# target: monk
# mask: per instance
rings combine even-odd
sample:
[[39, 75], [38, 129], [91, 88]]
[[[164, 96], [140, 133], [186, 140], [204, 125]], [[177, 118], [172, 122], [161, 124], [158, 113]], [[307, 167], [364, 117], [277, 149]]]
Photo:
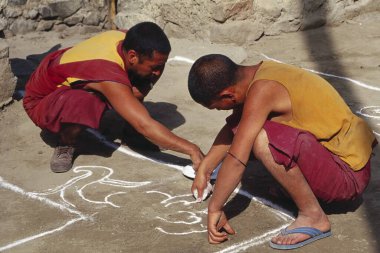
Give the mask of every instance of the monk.
[[87, 128], [98, 129], [104, 110], [112, 108], [139, 133], [158, 146], [162, 148], [179, 152], [190, 156], [194, 166], [197, 167], [204, 156], [198, 146], [174, 134], [166, 127], [152, 118], [142, 103], [145, 98], [163, 73], [171, 48], [168, 38], [159, 26], [150, 22], [143, 22], [134, 26], [127, 31], [108, 31], [97, 35], [74, 46], [54, 52], [46, 56], [27, 82], [23, 105], [28, 115], [38, 127], [59, 135], [59, 140], [53, 154], [50, 165], [52, 172], [66, 172], [72, 168], [76, 142], [80, 133]]
[[210, 243], [220, 243], [226, 240], [229, 234], [235, 234], [223, 211], [223, 206], [240, 181], [251, 153], [260, 161], [285, 190], [298, 208], [298, 216], [294, 222], [271, 240], [270, 246], [277, 249], [294, 249], [331, 235], [331, 223], [318, 202], [349, 201], [361, 195], [368, 184], [370, 177], [370, 157], [376, 141], [372, 132], [366, 123], [352, 112], [338, 93], [327, 81], [315, 74], [293, 66], [266, 60], [255, 65], [246, 66], [238, 65], [224, 55], [207, 55], [198, 59], [193, 65], [189, 73], [188, 84], [189, 92], [194, 100], [209, 109], [226, 110], [233, 110], [232, 115], [227, 118], [227, 122], [219, 132], [211, 148], [198, 168], [192, 187], [201, 196], [212, 171], [222, 161], [222, 165], [219, 171], [213, 194], [208, 205], [208, 239]]

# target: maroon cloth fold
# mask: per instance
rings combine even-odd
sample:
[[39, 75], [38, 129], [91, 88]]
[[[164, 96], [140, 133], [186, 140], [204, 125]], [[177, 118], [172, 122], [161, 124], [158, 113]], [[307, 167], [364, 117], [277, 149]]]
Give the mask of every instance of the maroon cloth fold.
[[28, 110], [27, 112], [29, 116], [36, 125], [43, 129], [46, 129], [54, 133], [58, 133], [61, 127], [61, 123], [71, 123], [78, 124], [96, 129], [99, 128], [99, 123], [104, 112], [107, 107], [107, 103], [94, 93], [79, 89], [71, 89], [65, 86], [60, 88], [49, 94], [42, 99], [34, 106], [32, 110]]
[[[370, 167], [370, 159], [367, 163], [361, 170], [355, 171], [346, 163], [327, 149], [309, 132], [294, 128], [275, 122], [267, 120], [263, 127], [268, 137], [269, 143], [269, 149], [275, 162], [285, 167], [285, 169], [290, 169], [297, 165], [300, 169], [312, 190], [318, 199], [327, 202], [353, 200], [362, 194], [367, 186], [371, 175]], [[243, 107], [237, 107], [230, 116], [226, 118], [226, 122], [230, 129], [235, 134], [238, 128], [242, 112]]]
[[[94, 128], [98, 128], [101, 116], [108, 104], [97, 96], [84, 90], [81, 90], [86, 83], [91, 82], [111, 81], [123, 84], [131, 87], [131, 83], [125, 70], [115, 63], [110, 61], [96, 59], [63, 64], [59, 64], [60, 57], [70, 48], [66, 48], [49, 54], [43, 60], [38, 67], [33, 73], [27, 83], [23, 103], [25, 109], [28, 115], [37, 126], [55, 132], [59, 132], [60, 128], [60, 123], [75, 123]], [[83, 81], [71, 87], [65, 86], [60, 86], [68, 77], [77, 78]], [[122, 52], [118, 49], [119, 54]]]
[[363, 193], [369, 182], [370, 176], [370, 160], [361, 170], [357, 171], [352, 170], [348, 164], [332, 153], [319, 143], [315, 136], [308, 132], [297, 129], [278, 123], [271, 121], [267, 121], [263, 127], [267, 134], [269, 142], [269, 148], [275, 162], [283, 166], [287, 169], [290, 169], [297, 165], [300, 169], [316, 197], [326, 202], [353, 200]]

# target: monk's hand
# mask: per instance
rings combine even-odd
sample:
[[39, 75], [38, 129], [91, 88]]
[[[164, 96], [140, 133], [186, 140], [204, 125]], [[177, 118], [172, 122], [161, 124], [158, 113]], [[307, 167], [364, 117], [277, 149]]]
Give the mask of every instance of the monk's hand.
[[236, 233], [235, 232], [233, 228], [229, 225], [227, 218], [223, 211], [210, 211], [209, 209], [208, 214], [208, 240], [210, 244], [218, 244], [228, 240], [228, 234], [232, 235]]
[[202, 200], [203, 193], [207, 186], [207, 180], [208, 182], [207, 175], [199, 171], [196, 174], [195, 178], [192, 185], [191, 190], [192, 193], [197, 192], [197, 201], [199, 202], [203, 201]]

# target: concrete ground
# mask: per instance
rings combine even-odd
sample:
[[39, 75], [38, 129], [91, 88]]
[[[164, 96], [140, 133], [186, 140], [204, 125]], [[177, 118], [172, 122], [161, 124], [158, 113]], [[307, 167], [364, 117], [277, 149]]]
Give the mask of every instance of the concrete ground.
[[[271, 237], [293, 220], [294, 206], [289, 202], [268, 195], [268, 186], [273, 183], [261, 166], [255, 163], [250, 163], [238, 194], [233, 196], [227, 206], [232, 226], [239, 232], [223, 244], [210, 246], [207, 241], [206, 230], [207, 202], [195, 203], [190, 191], [191, 181], [182, 175], [181, 169], [191, 161], [187, 157], [170, 151], [154, 152], [119, 145], [122, 121], [113, 113], [108, 114], [106, 135], [108, 139], [98, 140], [90, 132], [82, 136], [81, 154], [76, 158], [73, 170], [62, 174], [53, 174], [49, 168], [53, 138], [35, 127], [23, 110], [21, 101], [16, 101], [0, 112], [0, 252], [218, 252], [273, 252], [268, 243]], [[217, 45], [204, 42], [172, 39], [173, 50], [163, 76], [145, 102], [153, 117], [166, 125], [176, 133], [196, 143], [206, 152], [229, 112], [209, 111], [192, 101], [187, 90], [187, 74], [191, 66], [189, 62], [206, 53], [223, 53], [244, 64], [251, 64], [270, 58], [317, 71], [331, 81], [353, 110], [370, 124], [379, 139], [380, 133], [380, 64], [379, 29], [380, 13], [363, 16], [339, 26], [264, 38], [244, 48], [228, 45]], [[372, 178], [361, 202], [326, 207], [332, 226], [333, 236], [303, 247], [294, 252], [380, 252], [380, 244], [377, 239], [380, 232], [380, 151], [378, 146], [374, 152], [372, 167]], [[19, 89], [42, 54], [53, 48], [70, 46], [90, 35], [69, 35], [63, 39], [56, 33], [37, 33], [9, 39], [11, 64], [14, 72], [19, 78]]]

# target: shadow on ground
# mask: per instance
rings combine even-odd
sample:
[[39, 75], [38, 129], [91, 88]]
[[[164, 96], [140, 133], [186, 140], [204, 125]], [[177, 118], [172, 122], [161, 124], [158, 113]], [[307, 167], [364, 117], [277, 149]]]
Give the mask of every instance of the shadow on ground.
[[[276, 209], [281, 209], [291, 216], [296, 217], [298, 210], [296, 206], [284, 189], [280, 185], [271, 175], [261, 163], [256, 160], [250, 161], [249, 165], [245, 171], [241, 183], [240, 190], [247, 192], [259, 200], [264, 200], [262, 204], [270, 206]], [[363, 202], [363, 197], [360, 197], [352, 201], [328, 203], [320, 202], [321, 206], [327, 214], [342, 214], [356, 211]], [[230, 219], [242, 213], [250, 205], [251, 199], [237, 193], [225, 206], [225, 212], [228, 218]]]
[[[307, 46], [310, 57], [314, 62], [318, 64], [318, 70], [324, 72], [334, 73], [334, 75], [343, 76], [349, 76], [336, 53], [337, 51], [332, 36], [328, 31], [326, 25], [318, 29], [318, 33], [312, 31], [304, 32], [304, 41]], [[354, 211], [363, 203], [365, 209], [367, 214], [368, 223], [370, 225], [375, 239], [380, 232], [380, 228], [378, 218], [378, 213], [373, 211], [375, 202], [373, 200], [380, 195], [380, 191], [377, 186], [377, 190], [373, 185], [375, 181], [378, 185], [379, 179], [379, 170], [372, 168], [372, 179], [368, 188], [364, 194], [363, 198], [358, 199], [353, 202], [339, 203], [323, 206], [327, 213], [339, 213], [345, 210], [350, 211]], [[330, 83], [332, 83], [345, 100], [347, 104], [351, 107], [351, 110], [355, 112], [358, 108], [362, 106], [364, 101], [360, 101], [360, 100], [350, 86], [345, 85], [346, 81], [342, 81], [335, 79], [329, 79]], [[327, 15], [328, 1], [324, 1], [320, 8], [319, 17], [321, 21], [321, 25], [325, 24]], [[376, 239], [376, 248], [378, 252], [380, 249], [379, 241]], [[305, 4], [303, 0], [299, 0], [301, 5]], [[307, 19], [307, 13], [304, 13], [306, 17]], [[306, 11], [306, 7], [302, 9]], [[331, 59], [335, 59], [332, 62]], [[363, 201], [363, 199], [368, 201]]]
[[[97, 155], [105, 157], [110, 157], [115, 150], [122, 144], [127, 146], [133, 150], [146, 156], [166, 162], [182, 165], [186, 165], [191, 163], [190, 159], [185, 159], [172, 155], [160, 152], [160, 148], [158, 147], [136, 131], [113, 110], [107, 110], [104, 114], [101, 122], [100, 131], [104, 138], [115, 145], [103, 145], [92, 133], [85, 132], [80, 136], [76, 150], [76, 157], [79, 155]], [[32, 73], [38, 66], [45, 56], [61, 48], [61, 44], [57, 44], [42, 54], [35, 54], [27, 56], [26, 59], [16, 58], [10, 59], [11, 68], [13, 73], [17, 78], [17, 84], [14, 93], [13, 98], [17, 100], [21, 100], [24, 94], [25, 86]], [[178, 111], [176, 105], [164, 102], [144, 102], [145, 106], [153, 118], [161, 123], [171, 130], [175, 129], [185, 123], [185, 118]], [[57, 144], [58, 136], [47, 131], [42, 130], [40, 136], [45, 143], [54, 148]]]
[[[113, 110], [107, 110], [103, 115], [99, 131], [89, 130], [91, 131], [83, 131], [78, 140], [76, 147], [76, 158], [80, 155], [96, 155], [105, 157], [109, 157], [122, 145], [128, 146], [132, 150], [153, 159], [162, 161], [168, 163], [180, 165], [186, 165], [191, 164], [191, 160], [166, 153], [161, 152], [160, 148], [151, 142], [135, 130]], [[185, 123], [185, 118], [177, 110], [177, 105], [164, 102], [146, 102], [145, 104], [152, 117], [157, 119], [161, 123], [166, 126], [171, 130]], [[44, 142], [53, 148], [57, 145], [58, 140], [58, 136], [42, 129], [40, 136]]]
[[41, 54], [35, 54], [27, 56], [26, 59], [14, 58], [10, 59], [10, 63], [13, 74], [17, 77], [17, 81], [13, 98], [17, 100], [21, 100], [23, 96], [25, 88], [26, 83], [33, 72], [37, 67], [44, 57], [50, 53], [58, 50], [61, 48], [61, 44], [57, 44], [51, 48], [47, 51]]

